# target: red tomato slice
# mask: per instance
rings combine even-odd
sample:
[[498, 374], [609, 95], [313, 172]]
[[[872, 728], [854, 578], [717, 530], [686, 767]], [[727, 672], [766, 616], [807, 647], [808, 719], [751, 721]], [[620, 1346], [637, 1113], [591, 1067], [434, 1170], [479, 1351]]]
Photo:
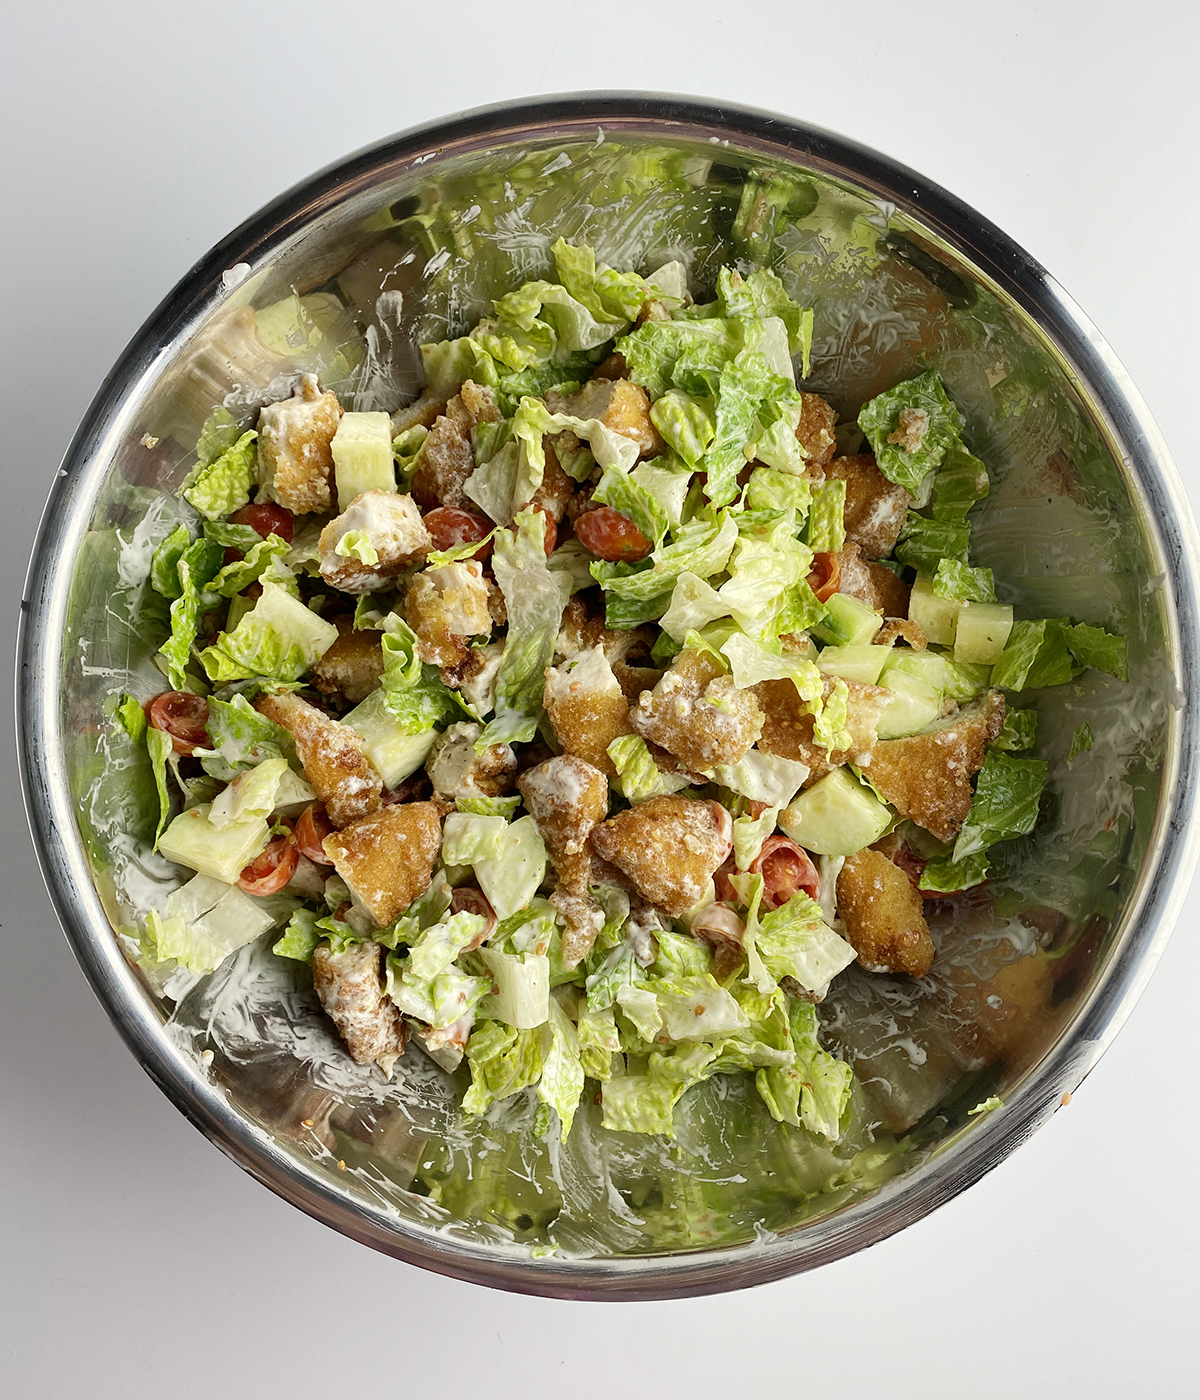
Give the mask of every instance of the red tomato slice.
[[305, 809], [297, 820], [294, 833], [296, 844], [301, 854], [318, 864], [329, 866], [332, 862], [325, 852], [322, 843], [324, 838], [332, 833], [334, 829], [328, 818], [324, 803], [314, 802]]
[[[486, 537], [492, 529], [491, 523], [480, 513], [460, 508], [441, 506], [425, 514], [424, 523], [429, 532], [436, 550], [445, 551]], [[482, 561], [492, 554], [492, 545], [490, 541], [469, 557]]]
[[277, 893], [289, 883], [297, 867], [299, 853], [291, 830], [285, 834], [278, 836], [269, 841], [264, 851], [244, 868], [239, 877], [238, 884], [243, 891], [253, 896], [264, 896]]
[[259, 504], [248, 504], [232, 514], [229, 518], [231, 524], [247, 525], [254, 529], [264, 538], [272, 533], [289, 544], [293, 541], [295, 530], [295, 516], [288, 510], [272, 501]]
[[471, 951], [479, 947], [489, 938], [496, 928], [497, 920], [493, 907], [481, 891], [473, 888], [463, 887], [453, 890], [449, 907], [452, 914], [464, 911], [483, 917], [485, 921], [483, 929], [480, 933], [464, 951]]
[[841, 568], [840, 554], [832, 552], [819, 552], [813, 555], [813, 564], [808, 579], [809, 584], [818, 600], [825, 603], [840, 588]]
[[762, 906], [764, 910], [777, 908], [785, 903], [797, 893], [803, 891], [815, 900], [819, 898], [820, 886], [816, 868], [807, 853], [788, 837], [776, 833], [765, 840], [759, 855], [749, 866], [750, 873], [762, 874], [764, 883]]
[[147, 715], [150, 726], [170, 734], [174, 753], [189, 757], [197, 747], [209, 747], [206, 726], [209, 713], [208, 701], [200, 696], [170, 690], [158, 696], [149, 705]]
[[574, 526], [577, 537], [587, 550], [598, 558], [611, 562], [635, 562], [645, 558], [651, 553], [652, 544], [632, 521], [609, 506], [599, 506], [578, 517]]
[[532, 508], [541, 512], [545, 521], [544, 548], [546, 556], [549, 557], [555, 549], [557, 541], [557, 524], [553, 516], [544, 505], [533, 505]]

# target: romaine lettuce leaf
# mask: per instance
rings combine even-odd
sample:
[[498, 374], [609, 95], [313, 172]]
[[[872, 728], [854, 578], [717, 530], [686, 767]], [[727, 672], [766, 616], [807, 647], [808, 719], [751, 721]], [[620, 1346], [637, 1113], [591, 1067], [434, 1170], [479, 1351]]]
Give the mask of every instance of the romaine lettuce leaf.
[[935, 856], [926, 862], [918, 881], [918, 889], [939, 892], [952, 892], [973, 887], [983, 882], [987, 877], [989, 866], [988, 858], [983, 851], [978, 851], [957, 862], [951, 854]]
[[620, 1050], [620, 1042], [612, 1006], [593, 1012], [585, 1003], [581, 1007], [576, 1030], [581, 1065], [585, 1075], [603, 1081], [611, 1078], [613, 1067], [613, 1058]]
[[171, 601], [180, 597], [182, 590], [178, 569], [179, 561], [192, 542], [190, 532], [186, 524], [180, 523], [156, 548], [151, 560], [150, 579], [152, 587], [163, 597]]
[[167, 765], [173, 753], [172, 741], [169, 734], [152, 727], [145, 730], [145, 741], [151, 764], [159, 806], [159, 815], [155, 831], [155, 849], [167, 824], [170, 814], [171, 802], [167, 779]]
[[212, 461], [191, 474], [180, 493], [200, 514], [210, 520], [226, 517], [248, 503], [255, 476], [257, 432], [248, 431]]
[[819, 992], [856, 958], [855, 950], [825, 923], [819, 904], [801, 891], [777, 908], [747, 923], [746, 941], [748, 947], [752, 939], [761, 961], [776, 982], [790, 976], [807, 991]]
[[147, 932], [154, 937], [159, 961], [174, 960], [193, 973], [213, 972], [232, 952], [254, 940], [275, 922], [275, 916], [259, 902], [247, 896], [236, 887], [202, 875], [168, 897], [165, 919], [156, 910], [147, 915]]
[[719, 508], [732, 502], [738, 495], [737, 477], [747, 462], [742, 448], [753, 436], [756, 421], [766, 425], [780, 417], [787, 407], [799, 399], [793, 384], [770, 368], [761, 354], [746, 350], [722, 368], [718, 381], [714, 439], [702, 458], [701, 469], [706, 473], [704, 491], [715, 508]]
[[949, 447], [933, 482], [930, 504], [931, 516], [940, 521], [964, 523], [972, 507], [989, 494], [990, 484], [985, 464], [966, 450], [960, 442]]
[[549, 1041], [544, 1054], [542, 1073], [537, 1088], [538, 1099], [557, 1113], [560, 1125], [560, 1140], [565, 1143], [570, 1132], [584, 1089], [585, 1073], [581, 1056], [581, 1047], [576, 1028], [555, 999], [550, 998]]
[[525, 816], [508, 824], [504, 833], [504, 843], [499, 857], [479, 856], [472, 862], [479, 885], [490, 902], [498, 918], [502, 920], [526, 908], [535, 895], [545, 876], [547, 853], [533, 816]]
[[321, 931], [317, 928], [318, 916], [316, 912], [306, 908], [300, 908], [293, 912], [281, 938], [274, 944], [272, 950], [275, 955], [310, 964], [313, 952], [321, 940]]
[[609, 744], [607, 752], [617, 771], [616, 783], [623, 797], [632, 805], [657, 797], [676, 793], [690, 785], [690, 779], [684, 775], [660, 770], [643, 739], [639, 735], [631, 734], [618, 737]]
[[821, 1049], [817, 1035], [819, 1024], [816, 1009], [810, 1002], [789, 998], [788, 1015], [790, 1040], [795, 1059], [790, 1066], [758, 1070], [755, 1083], [773, 1118], [807, 1128], [835, 1143], [839, 1138], [841, 1120], [849, 1101], [853, 1086], [853, 1072], [850, 1066]]
[[1009, 752], [1016, 752], [1031, 749], [1036, 741], [1038, 721], [1038, 712], [1034, 709], [1018, 710], [1010, 706], [1006, 710], [1004, 722], [1000, 731], [992, 744], [993, 748]]
[[384, 619], [381, 643], [384, 661], [381, 683], [388, 712], [396, 718], [408, 733], [422, 734], [443, 723], [456, 713], [457, 705], [451, 693], [442, 681], [438, 668], [422, 663], [418, 654], [416, 635], [399, 614], [391, 613]]
[[622, 272], [597, 264], [593, 249], [585, 245], [572, 245], [560, 237], [551, 248], [559, 283], [599, 321], [617, 322], [623, 326], [634, 320], [643, 304], [653, 293], [646, 279], [633, 272]]
[[658, 547], [650, 558], [650, 568], [598, 561], [591, 566], [593, 576], [607, 592], [634, 602], [654, 601], [670, 593], [679, 577], [686, 572], [702, 580], [724, 569], [738, 540], [737, 522], [729, 512], [721, 511], [715, 520], [697, 519], [682, 527], [672, 543]]
[[472, 864], [477, 859], [499, 859], [503, 856], [508, 822], [503, 815], [473, 815], [455, 811], [446, 817], [443, 825], [442, 860], [447, 866]]
[[338, 637], [337, 628], [293, 598], [275, 582], [263, 579], [261, 596], [250, 611], [244, 614], [233, 631], [222, 633], [214, 644], [201, 653], [200, 658], [212, 682], [219, 684], [234, 680], [262, 677], [287, 682], [296, 681], [309, 670]]
[[1081, 754], [1090, 750], [1094, 747], [1094, 736], [1090, 725], [1085, 722], [1076, 727], [1073, 733], [1067, 756], [1067, 762], [1070, 763]]
[[807, 478], [782, 470], [764, 466], [756, 468], [751, 474], [747, 488], [745, 501], [746, 509], [753, 511], [783, 511], [792, 510], [797, 521], [804, 520], [812, 504], [812, 485]]
[[1074, 678], [1079, 672], [1066, 642], [1070, 629], [1068, 619], [1042, 619], [1037, 621], [1019, 621], [1014, 624], [1003, 653], [993, 667], [992, 685], [1018, 691], [1062, 684]]
[[655, 401], [650, 410], [651, 419], [673, 454], [692, 470], [697, 469], [704, 454], [716, 435], [715, 406], [710, 398], [690, 395], [678, 389], [670, 389]]
[[223, 550], [211, 541], [201, 537], [190, 544], [179, 556], [176, 564], [178, 591], [170, 607], [171, 635], [158, 651], [167, 663], [170, 682], [175, 689], [182, 690], [186, 685], [185, 670], [191, 658], [191, 650], [197, 634], [200, 615], [204, 609], [215, 605], [216, 599], [208, 588], [223, 562]]
[[223, 597], [231, 598], [259, 580], [272, 565], [275, 560], [282, 560], [290, 551], [291, 545], [273, 534], [265, 538], [258, 538], [242, 560], [226, 564], [214, 578], [211, 585], [212, 591]]
[[549, 1025], [521, 1031], [500, 1021], [490, 1020], [477, 1025], [467, 1042], [466, 1057], [471, 1070], [472, 1082], [463, 1100], [462, 1110], [469, 1115], [483, 1114], [494, 1102], [505, 1099], [536, 1083], [541, 1076], [551, 1036]]
[[960, 600], [978, 602], [996, 602], [996, 596], [992, 569], [972, 567], [957, 559], [943, 558], [938, 562], [932, 584], [933, 591], [938, 597], [949, 600]]
[[939, 466], [951, 447], [958, 445], [965, 420], [947, 395], [939, 375], [933, 370], [910, 379], [867, 402], [859, 413], [858, 421], [873, 449], [879, 469], [885, 477], [915, 494], [928, 473]]
[[420, 348], [426, 382], [430, 389], [445, 389], [456, 388], [468, 379], [485, 386], [494, 386], [500, 377], [496, 362], [477, 339], [468, 336], [439, 342], [422, 344]]
[[1081, 668], [1093, 668], [1109, 674], [1122, 681], [1127, 680], [1127, 644], [1125, 636], [1108, 633], [1105, 628], [1083, 624], [1076, 624], [1066, 628], [1065, 639], [1074, 661]]
[[956, 521], [942, 521], [908, 510], [894, 554], [898, 561], [922, 571], [933, 573], [945, 560], [954, 560], [966, 565], [970, 544], [970, 526]]
[[989, 752], [979, 776], [970, 811], [954, 846], [953, 860], [959, 862], [997, 842], [1032, 832], [1037, 821], [1040, 799], [1047, 775], [1047, 762], [1035, 759], [1015, 759], [994, 750]]
[[257, 712], [241, 694], [234, 694], [227, 703], [210, 697], [206, 726], [211, 748], [197, 749], [195, 754], [200, 760], [205, 772], [220, 781], [229, 782], [240, 772], [267, 759], [282, 757], [291, 739], [287, 732]]

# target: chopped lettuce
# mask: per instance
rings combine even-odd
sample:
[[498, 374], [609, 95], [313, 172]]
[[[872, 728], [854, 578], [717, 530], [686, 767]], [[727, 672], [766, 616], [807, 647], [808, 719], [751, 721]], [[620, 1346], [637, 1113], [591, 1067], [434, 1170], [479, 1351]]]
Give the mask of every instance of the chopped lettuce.
[[201, 653], [200, 658], [211, 681], [217, 684], [235, 680], [261, 677], [286, 682], [299, 680], [337, 639], [337, 628], [293, 598], [279, 584], [263, 579], [261, 596], [231, 632], [223, 632], [214, 644]]
[[959, 862], [997, 842], [1032, 832], [1037, 820], [1041, 795], [1047, 776], [1047, 762], [1035, 759], [1015, 759], [994, 750], [989, 752], [979, 776], [971, 808], [954, 847], [953, 859]]
[[499, 859], [503, 858], [508, 821], [501, 815], [477, 815], [455, 812], [446, 817], [443, 825], [442, 860], [447, 866], [472, 864], [477, 859]]
[[594, 251], [586, 245], [572, 245], [560, 237], [551, 248], [559, 281], [565, 289], [597, 319], [626, 324], [635, 318], [644, 302], [651, 296], [652, 290], [646, 279], [633, 272], [619, 272], [596, 262]]
[[715, 408], [712, 399], [690, 395], [678, 389], [671, 389], [655, 401], [650, 410], [651, 419], [673, 454], [692, 470], [697, 469], [716, 433]]
[[599, 562], [592, 564], [592, 576], [610, 593], [637, 602], [653, 601], [668, 593], [682, 574], [689, 573], [703, 580], [725, 568], [738, 538], [738, 524], [731, 513], [722, 510], [714, 520], [699, 519], [688, 523], [678, 531], [673, 542], [659, 547], [650, 557], [650, 567]]
[[226, 517], [248, 503], [255, 476], [257, 432], [248, 431], [212, 461], [193, 472], [181, 490], [181, 495], [202, 515], [210, 520]]
[[993, 668], [992, 685], [1018, 691], [1062, 684], [1074, 678], [1079, 672], [1068, 646], [1069, 621], [1065, 618], [1015, 622], [1003, 652]]
[[939, 466], [950, 448], [958, 445], [965, 420], [947, 395], [939, 375], [934, 371], [928, 371], [870, 400], [859, 413], [858, 422], [869, 440], [879, 468], [885, 477], [915, 494], [928, 473]]
[[974, 568], [956, 559], [944, 558], [938, 561], [932, 584], [933, 591], [938, 597], [949, 600], [960, 600], [978, 602], [996, 602], [996, 595], [992, 570], [988, 568]]
[[438, 668], [422, 663], [418, 654], [416, 634], [398, 613], [390, 613], [383, 621], [383, 636], [381, 641], [384, 663], [381, 681], [387, 710], [409, 734], [423, 734], [449, 719], [458, 709], [454, 697], [442, 681]]
[[985, 464], [966, 450], [960, 442], [949, 447], [933, 482], [930, 504], [931, 515], [937, 520], [964, 522], [973, 506], [989, 494], [990, 484]]
[[[186, 524], [180, 523], [156, 548], [151, 558], [150, 579], [151, 585], [160, 595], [169, 600], [178, 598], [182, 591], [178, 568], [179, 561], [192, 542], [191, 534]], [[226, 547], [221, 540], [213, 543]]]
[[1036, 741], [1038, 721], [1038, 713], [1035, 709], [1019, 710], [1008, 706], [1002, 727], [992, 744], [993, 748], [1010, 752], [1016, 752], [1031, 749]]
[[543, 1067], [537, 1090], [539, 1100], [557, 1113], [560, 1125], [560, 1137], [563, 1142], [567, 1140], [584, 1090], [585, 1074], [577, 1029], [556, 1000], [551, 998], [549, 1006], [549, 1040], [544, 1054]]
[[813, 552], [840, 552], [844, 546], [845, 538], [844, 514], [846, 495], [846, 484], [844, 480], [831, 479], [812, 489], [812, 498], [807, 520], [806, 542]]
[[778, 808], [787, 807], [809, 775], [809, 767], [801, 762], [752, 748], [734, 765], [719, 765], [712, 770], [715, 781], [752, 801], [767, 803], [769, 807]]
[[293, 912], [279, 940], [273, 945], [272, 950], [275, 955], [303, 962], [311, 962], [313, 952], [321, 940], [321, 932], [317, 927], [319, 915], [308, 908], [300, 908]]
[[899, 541], [894, 552], [897, 560], [916, 569], [933, 573], [948, 559], [966, 565], [970, 544], [970, 527], [965, 523], [937, 520], [910, 510], [901, 529]]
[[974, 887], [986, 880], [989, 868], [989, 861], [984, 851], [977, 851], [961, 860], [955, 860], [951, 854], [937, 855], [926, 862], [918, 881], [918, 889], [933, 892], [952, 892]]
[[1090, 725], [1084, 722], [1074, 729], [1067, 757], [1067, 763], [1072, 762], [1079, 755], [1092, 749], [1095, 741]]
[[794, 1054], [793, 1064], [784, 1067], [759, 1069], [756, 1084], [773, 1117], [780, 1121], [801, 1125], [833, 1142], [839, 1139], [841, 1121], [849, 1102], [853, 1084], [853, 1073], [850, 1066], [821, 1049], [817, 1034], [819, 1024], [816, 1009], [810, 1002], [789, 999], [788, 1010], [789, 1041]]
[[510, 796], [470, 798], [456, 798], [456, 806], [459, 811], [479, 816], [498, 816], [511, 819], [522, 802], [519, 794]]
[[778, 510], [782, 511], [793, 510], [798, 521], [806, 517], [811, 506], [813, 495], [811, 482], [807, 478], [773, 467], [763, 466], [755, 468], [750, 477], [745, 496], [745, 508], [752, 511]]
[[533, 816], [526, 816], [506, 825], [501, 853], [497, 856], [480, 856], [475, 858], [473, 865], [479, 885], [491, 904], [498, 918], [502, 920], [525, 908], [536, 893], [545, 876], [547, 853]]
[[291, 545], [273, 534], [264, 539], [257, 537], [243, 559], [225, 565], [211, 582], [212, 591], [223, 597], [231, 598], [259, 580], [273, 565], [275, 560], [282, 560], [290, 551]]
[[747, 945], [752, 938], [762, 962], [775, 982], [789, 976], [808, 992], [821, 992], [836, 975], [856, 959], [854, 949], [825, 923], [820, 905], [805, 893], [801, 892], [755, 921], [753, 929], [747, 925]]
[[1066, 643], [1075, 662], [1081, 668], [1093, 668], [1111, 675], [1120, 680], [1127, 680], [1127, 642], [1124, 636], [1112, 634], [1103, 628], [1086, 624], [1076, 624], [1065, 628]]
[[643, 739], [636, 734], [619, 736], [609, 744], [607, 752], [617, 771], [616, 783], [623, 797], [632, 805], [657, 797], [675, 793], [690, 785], [690, 779], [685, 775], [660, 770]]
[[153, 936], [160, 962], [173, 960], [194, 973], [212, 972], [233, 952], [251, 942], [275, 922], [275, 914], [234, 886], [202, 874], [169, 896], [165, 918], [154, 910], [147, 916], [147, 932]]
[[135, 744], [140, 744], [144, 741], [148, 726], [145, 709], [135, 696], [125, 693], [120, 698], [113, 710], [114, 717]]
[[167, 767], [174, 750], [170, 735], [152, 726], [145, 731], [145, 741], [151, 763], [159, 805], [159, 815], [155, 831], [155, 847], [161, 837], [170, 815], [171, 802], [167, 779]]
[[769, 806], [756, 818], [746, 815], [735, 817], [733, 824], [733, 849], [735, 864], [739, 870], [745, 870], [759, 857], [764, 841], [776, 830], [780, 806]]
[[473, 1030], [466, 1046], [466, 1056], [471, 1073], [472, 1082], [463, 1099], [463, 1111], [469, 1115], [483, 1114], [494, 1102], [503, 1100], [536, 1083], [541, 1076], [552, 1033], [548, 1025], [521, 1030], [498, 1020], [486, 1020]]
[[761, 354], [746, 350], [722, 368], [718, 379], [714, 437], [701, 462], [706, 475], [703, 489], [714, 507], [724, 506], [736, 499], [738, 492], [737, 477], [747, 462], [742, 448], [752, 436], [755, 421], [767, 424], [775, 421], [798, 396], [793, 384], [770, 368]]
[[177, 590], [170, 608], [171, 635], [158, 651], [167, 663], [169, 680], [177, 691], [186, 687], [185, 670], [191, 658], [191, 651], [198, 632], [200, 615], [206, 608], [215, 606], [217, 600], [210, 590], [210, 585], [220, 569], [223, 558], [223, 549], [202, 536], [186, 547], [176, 560]]

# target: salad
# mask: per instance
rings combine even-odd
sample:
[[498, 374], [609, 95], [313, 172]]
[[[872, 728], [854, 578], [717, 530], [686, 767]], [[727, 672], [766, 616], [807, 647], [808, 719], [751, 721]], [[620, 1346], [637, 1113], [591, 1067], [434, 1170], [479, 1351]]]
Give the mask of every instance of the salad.
[[[683, 265], [671, 261], [644, 276], [599, 265], [588, 246], [554, 244], [555, 277], [507, 290], [468, 335], [421, 346], [426, 389], [398, 413], [350, 411], [310, 373], [248, 423], [214, 410], [180, 493], [188, 514], [155, 548], [149, 582], [163, 601], [162, 694], [121, 697], [116, 718], [149, 755], [161, 804], [155, 848], [180, 868], [180, 885], [146, 915], [136, 946], [144, 961], [202, 976], [260, 937], [311, 986], [349, 1058], [389, 1077], [411, 1042], [459, 1082], [467, 1116], [524, 1094], [537, 1098], [537, 1132], [567, 1137], [584, 1096], [598, 1101], [606, 1129], [669, 1136], [681, 1097], [716, 1074], [749, 1076], [774, 1120], [837, 1143], [854, 1086], [853, 1067], [822, 1044], [821, 1001], [851, 964], [880, 977], [922, 979], [936, 959], [925, 904], [985, 883], [994, 847], [1034, 830], [1046, 776], [1026, 691], [1068, 683], [1089, 666], [1125, 679], [1125, 639], [1063, 617], [1015, 620], [989, 569], [971, 564], [971, 510], [989, 493], [988, 469], [964, 441], [965, 420], [934, 370], [896, 384], [842, 425], [826, 400], [797, 386], [809, 377], [813, 319], [770, 270], [721, 268], [712, 301], [694, 302]], [[1080, 725], [1071, 756], [1091, 742]]]

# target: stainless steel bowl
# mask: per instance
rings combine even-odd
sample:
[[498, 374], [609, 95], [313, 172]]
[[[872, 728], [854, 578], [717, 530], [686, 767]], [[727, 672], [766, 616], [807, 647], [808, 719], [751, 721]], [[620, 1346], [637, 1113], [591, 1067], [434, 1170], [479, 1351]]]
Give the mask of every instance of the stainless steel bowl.
[[[872, 151], [785, 118], [680, 99], [593, 93], [485, 109], [395, 136], [312, 177], [261, 211], [209, 253], [162, 303], [109, 374], [66, 455], [33, 550], [19, 647], [20, 746], [30, 823], [59, 918], [95, 991], [144, 1068], [204, 1134], [267, 1186], [341, 1232], [422, 1267], [493, 1286], [564, 1297], [646, 1299], [745, 1287], [835, 1260], [905, 1227], [972, 1183], [1026, 1139], [1079, 1084], [1121, 1026], [1160, 955], [1196, 862], [1197, 711], [1181, 701], [1196, 676], [1196, 529], [1161, 436], [1114, 354], [1054, 279], [991, 224], [942, 190]], [[553, 234], [584, 235], [612, 262], [682, 251], [701, 284], [720, 258], [735, 205], [757, 197], [771, 218], [773, 180], [801, 194], [779, 226], [784, 274], [818, 307], [814, 385], [845, 411], [921, 363], [943, 370], [998, 481], [975, 536], [983, 561], [996, 563], [1018, 608], [1111, 624], [1130, 634], [1130, 684], [1088, 676], [1066, 694], [1042, 696], [1044, 745], [1056, 804], [1000, 883], [1000, 895], [955, 901], [938, 923], [948, 973], [931, 992], [853, 981], [828, 1020], [830, 1033], [873, 1084], [870, 1112], [891, 1149], [814, 1196], [797, 1179], [759, 1216], [753, 1200], [787, 1141], [763, 1138], [731, 1212], [709, 1209], [707, 1227], [613, 1235], [579, 1163], [557, 1165], [566, 1204], [548, 1253], [532, 1220], [479, 1218], [460, 1191], [457, 1219], [412, 1186], [447, 1119], [446, 1088], [415, 1067], [407, 1089], [369, 1088], [333, 1064], [304, 995], [263, 985], [261, 967], [240, 961], [197, 989], [172, 983], [180, 1008], [125, 953], [134, 887], [166, 873], [131, 836], [143, 819], [138, 772], [114, 750], [104, 704], [117, 692], [161, 689], [141, 602], [148, 548], [203, 420], [216, 401], [249, 413], [275, 379], [318, 357], [324, 374], [357, 386], [357, 406], [395, 408], [418, 388], [412, 345], [471, 324], [489, 290], [538, 273]], [[330, 285], [368, 327], [369, 359], [357, 367], [300, 337], [273, 350], [259, 337], [258, 309]], [[736, 1143], [722, 1161], [656, 1159], [674, 1191], [706, 1191], [737, 1159]], [[1097, 732], [1096, 748], [1067, 768], [1070, 727], [1085, 717]], [[644, 1180], [624, 1214], [663, 1208], [663, 1184]], [[625, 1150], [591, 1125], [592, 1166]], [[971, 1116], [970, 1109], [994, 1093], [1004, 1107]], [[989, 1021], [979, 987], [1000, 1007]], [[468, 1150], [454, 1169], [479, 1168]]]

